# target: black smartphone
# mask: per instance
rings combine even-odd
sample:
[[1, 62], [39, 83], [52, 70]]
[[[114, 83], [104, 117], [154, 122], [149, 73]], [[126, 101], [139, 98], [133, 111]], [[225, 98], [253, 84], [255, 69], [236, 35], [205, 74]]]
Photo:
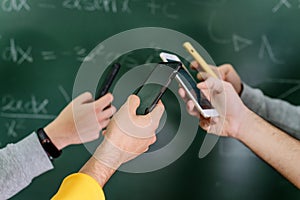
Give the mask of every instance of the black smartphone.
[[143, 115], [147, 114], [152, 111], [167, 89], [171, 82], [175, 77], [182, 65], [180, 62], [162, 62], [157, 64], [146, 80], [141, 87], [140, 87], [133, 93], [138, 96], [140, 96], [139, 97], [141, 101], [139, 108], [137, 110], [137, 114], [139, 115]]
[[[121, 66], [119, 63], [116, 63], [112, 65], [107, 74], [106, 76], [105, 74], [105, 78], [101, 85], [97, 91], [96, 96], [95, 94], [95, 99], [99, 99], [100, 98], [106, 94], [107, 94], [111, 86], [119, 71]], [[102, 79], [103, 75], [101, 78]]]

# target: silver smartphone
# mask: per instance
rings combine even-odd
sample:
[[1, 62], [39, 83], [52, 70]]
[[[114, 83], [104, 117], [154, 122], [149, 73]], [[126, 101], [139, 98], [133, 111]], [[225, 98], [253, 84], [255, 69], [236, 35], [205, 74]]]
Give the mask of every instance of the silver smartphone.
[[[213, 107], [209, 101], [206, 97], [197, 87], [197, 83], [192, 76], [188, 70], [183, 64], [182, 66], [175, 77], [175, 79], [185, 91], [190, 100], [192, 100], [196, 108], [202, 116], [206, 118], [218, 116], [219, 115], [217, 111]], [[183, 63], [181, 61], [176, 55], [163, 52], [160, 55], [161, 59], [165, 62], [175, 61]]]

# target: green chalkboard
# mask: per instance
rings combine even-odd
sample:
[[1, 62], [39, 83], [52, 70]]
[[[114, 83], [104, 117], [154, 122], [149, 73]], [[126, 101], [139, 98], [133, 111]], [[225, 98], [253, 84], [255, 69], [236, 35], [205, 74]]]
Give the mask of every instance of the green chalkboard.
[[[78, 71], [84, 60], [88, 63], [86, 56], [102, 42], [116, 34], [135, 28], [148, 27], [160, 27], [174, 30], [189, 36], [203, 46], [216, 64], [232, 63], [243, 80], [253, 86], [261, 88], [266, 94], [283, 99], [296, 104], [300, 101], [299, 80], [299, 71], [300, 58], [297, 53], [300, 45], [298, 20], [300, 16], [299, 2], [295, 0], [251, 1], [229, 0], [68, 0], [57, 1], [43, 0], [38, 1], [28, 0], [0, 0], [0, 147], [4, 147], [9, 143], [17, 142], [38, 128], [44, 126], [52, 120], [74, 95], [73, 91]], [[262, 199], [299, 199], [300, 195], [297, 189], [273, 169], [240, 143], [231, 139], [221, 138], [211, 153], [203, 159], [198, 158], [199, 149], [205, 136], [200, 129], [182, 156], [164, 168], [146, 173], [117, 172], [104, 188], [108, 200], [127, 199], [137, 200], [144, 199]], [[32, 184], [11, 199], [49, 199], [57, 190], [63, 178], [69, 174], [77, 171], [90, 156], [90, 152], [82, 144], [65, 148], [62, 156], [54, 162], [55, 169], [48, 172], [33, 180]], [[172, 92], [168, 91], [164, 98], [168, 112], [166, 123], [158, 137], [158, 142], [151, 149], [152, 153], [170, 143], [175, 137], [180, 116], [179, 101]], [[158, 56], [160, 50], [152, 47], [129, 52], [124, 55], [102, 55], [109, 59], [119, 61], [124, 64], [118, 79], [127, 72], [144, 63], [161, 61]], [[163, 36], [163, 40], [167, 41], [171, 38]], [[145, 77], [150, 70], [144, 70]], [[142, 36], [135, 41], [142, 40]]]

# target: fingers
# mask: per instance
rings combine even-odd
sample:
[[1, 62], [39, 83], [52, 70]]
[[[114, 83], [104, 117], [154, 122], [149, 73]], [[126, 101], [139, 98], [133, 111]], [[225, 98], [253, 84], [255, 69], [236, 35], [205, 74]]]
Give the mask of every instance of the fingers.
[[196, 108], [193, 101], [191, 100], [189, 100], [186, 105], [186, 109], [189, 115], [190, 114], [192, 116], [199, 118], [201, 117], [199, 116], [201, 116], [199, 112]]
[[220, 65], [218, 68], [219, 72], [220, 70], [220, 75], [221, 73], [223, 77], [222, 78], [224, 78], [224, 76], [225, 76], [230, 73], [230, 72], [235, 71], [232, 65], [228, 64], [222, 64], [224, 65]]
[[223, 86], [222, 81], [219, 80], [215, 78], [210, 77], [205, 80], [205, 81], [198, 84], [197, 83], [197, 87], [201, 90], [205, 90], [208, 89], [213, 92], [212, 93], [216, 92], [217, 93], [221, 93], [223, 90]]
[[178, 91], [179, 96], [185, 101], [183, 102], [187, 102], [188, 100], [188, 98], [184, 89], [180, 87]]
[[201, 67], [199, 63], [196, 61], [192, 61], [190, 67], [190, 68], [194, 70], [201, 71]]
[[211, 78], [211, 75], [205, 72], [200, 72], [197, 74], [197, 78], [201, 81], [203, 81], [209, 78], [210, 76]]
[[81, 104], [93, 101], [93, 98], [91, 93], [89, 92], [85, 92], [83, 93], [74, 99], [74, 102], [77, 103]]
[[113, 95], [110, 93], [109, 93], [105, 95], [94, 102], [97, 112], [98, 111], [100, 110], [101, 111], [105, 108], [110, 105], [113, 100]]
[[99, 116], [99, 122], [101, 122], [103, 120], [108, 119], [116, 112], [116, 108], [114, 106], [110, 106], [110, 107], [106, 109], [98, 114]]
[[[191, 62], [190, 68], [194, 70], [198, 70], [196, 71], [200, 72], [202, 71], [203, 73], [203, 70], [201, 66], [197, 61], [192, 61], [194, 62]], [[221, 76], [217, 67], [212, 65], [208, 65], [212, 70], [218, 77], [222, 77]], [[198, 76], [196, 77], [200, 80], [202, 80], [200, 76], [198, 78]]]
[[[101, 129], [103, 129], [107, 127], [110, 121], [110, 119], [106, 119], [104, 120], [103, 120], [99, 123], [101, 127]], [[103, 134], [105, 134], [104, 131]]]

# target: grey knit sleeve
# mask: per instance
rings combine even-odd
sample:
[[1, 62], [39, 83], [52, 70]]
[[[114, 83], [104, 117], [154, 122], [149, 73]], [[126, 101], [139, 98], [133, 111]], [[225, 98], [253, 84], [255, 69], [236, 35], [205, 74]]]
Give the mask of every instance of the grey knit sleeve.
[[259, 115], [267, 121], [294, 137], [300, 139], [300, 106], [296, 106], [289, 103], [285, 101], [268, 97], [264, 95], [262, 91], [258, 89], [254, 89], [247, 85], [243, 84], [244, 88], [241, 95], [241, 99], [248, 108]]
[[40, 143], [35, 132], [28, 136], [22, 140], [15, 144], [9, 144], [4, 148], [0, 150], [0, 199], [7, 199], [11, 197], [23, 189], [31, 183], [32, 179], [53, 168], [52, 164]]

